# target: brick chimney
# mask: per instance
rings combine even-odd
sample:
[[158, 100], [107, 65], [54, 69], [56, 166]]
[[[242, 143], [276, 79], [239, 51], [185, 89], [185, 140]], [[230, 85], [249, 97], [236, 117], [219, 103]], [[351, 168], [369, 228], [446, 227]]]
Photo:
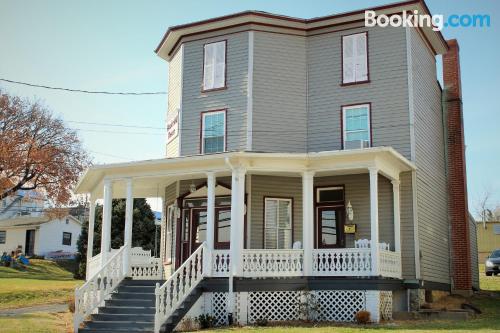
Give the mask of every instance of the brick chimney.
[[469, 293], [472, 289], [472, 277], [470, 243], [468, 220], [468, 208], [465, 151], [463, 117], [459, 52], [459, 46], [457, 40], [453, 39], [448, 41], [449, 50], [443, 57], [444, 102], [446, 125], [448, 185], [449, 197], [449, 215], [451, 227], [451, 247], [453, 287], [454, 291], [461, 293]]

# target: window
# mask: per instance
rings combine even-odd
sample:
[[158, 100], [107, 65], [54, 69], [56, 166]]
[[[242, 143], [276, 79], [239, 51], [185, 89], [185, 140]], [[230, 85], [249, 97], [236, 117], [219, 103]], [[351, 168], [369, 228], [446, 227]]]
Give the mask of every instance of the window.
[[66, 218], [65, 223], [68, 224], [69, 224], [69, 218]]
[[166, 262], [171, 262], [172, 258], [172, 254], [173, 240], [172, 236], [173, 234], [173, 224], [175, 223], [176, 217], [176, 211], [177, 209], [175, 205], [171, 205], [167, 207], [166, 231], [165, 240], [165, 255], [164, 257]]
[[5, 244], [6, 242], [6, 231], [0, 231], [0, 244]]
[[63, 234], [62, 245], [66, 245], [71, 246], [71, 242], [72, 234], [68, 232], [63, 232]]
[[368, 66], [367, 32], [343, 36], [342, 39], [342, 61], [343, 67], [342, 84], [349, 84], [365, 82], [369, 81]]
[[202, 113], [201, 144], [201, 153], [205, 154], [221, 152], [225, 152], [226, 130], [226, 110], [220, 111], [214, 111]]
[[220, 42], [212, 43], [204, 45], [204, 55], [203, 78], [203, 91], [218, 89], [225, 87], [226, 58], [226, 41], [222, 41]]
[[215, 233], [216, 231], [215, 238], [215, 247], [218, 249], [229, 249], [230, 243], [231, 221], [231, 212], [230, 208], [216, 208], [215, 219], [216, 228]]
[[500, 235], [500, 225], [495, 225], [494, 224], [493, 229], [494, 234], [499, 235]]
[[288, 249], [292, 247], [292, 199], [272, 198], [265, 198], [265, 221], [264, 244], [265, 249]]
[[319, 203], [326, 203], [343, 202], [344, 200], [344, 188], [341, 186], [337, 186], [333, 187], [317, 188], [316, 198], [316, 202]]
[[371, 146], [371, 139], [370, 108], [370, 104], [361, 104], [363, 105], [346, 106], [342, 107], [343, 145], [343, 149], [349, 149], [366, 148]]

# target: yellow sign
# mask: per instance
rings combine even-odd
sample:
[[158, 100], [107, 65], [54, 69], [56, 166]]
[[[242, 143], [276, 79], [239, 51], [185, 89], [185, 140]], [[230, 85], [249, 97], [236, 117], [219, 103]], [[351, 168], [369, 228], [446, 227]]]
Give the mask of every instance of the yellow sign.
[[344, 225], [344, 233], [347, 234], [352, 234], [356, 233], [356, 224], [351, 224], [349, 225]]

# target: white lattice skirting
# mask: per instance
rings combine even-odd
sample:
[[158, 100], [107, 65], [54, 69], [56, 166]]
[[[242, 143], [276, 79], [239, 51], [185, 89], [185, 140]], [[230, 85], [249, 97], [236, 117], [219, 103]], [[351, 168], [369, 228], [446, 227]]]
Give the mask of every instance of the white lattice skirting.
[[[380, 319], [388, 320], [392, 319], [392, 291], [343, 290], [319, 290], [310, 291], [317, 303], [317, 321], [351, 322], [355, 320], [355, 314], [361, 310], [371, 311], [374, 322]], [[236, 293], [237, 317], [240, 324], [252, 324], [260, 320], [275, 321], [301, 320], [300, 305], [304, 294], [300, 291], [257, 291]], [[208, 313], [214, 317], [218, 326], [227, 325], [227, 306], [228, 292], [223, 292], [204, 293], [205, 301], [205, 307], [202, 313]]]

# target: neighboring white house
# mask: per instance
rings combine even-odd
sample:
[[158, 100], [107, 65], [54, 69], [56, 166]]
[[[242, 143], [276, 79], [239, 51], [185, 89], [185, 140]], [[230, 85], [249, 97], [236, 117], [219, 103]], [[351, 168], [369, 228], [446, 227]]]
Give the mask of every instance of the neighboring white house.
[[81, 233], [82, 223], [77, 219], [69, 215], [65, 217], [57, 219], [51, 219], [45, 216], [29, 217], [31, 216], [22, 216], [4, 220], [0, 220], [0, 253], [14, 251], [20, 247], [22, 252], [28, 256], [36, 255], [47, 256], [53, 256], [53, 252], [59, 251], [66, 256], [74, 255], [77, 251], [77, 241]]

